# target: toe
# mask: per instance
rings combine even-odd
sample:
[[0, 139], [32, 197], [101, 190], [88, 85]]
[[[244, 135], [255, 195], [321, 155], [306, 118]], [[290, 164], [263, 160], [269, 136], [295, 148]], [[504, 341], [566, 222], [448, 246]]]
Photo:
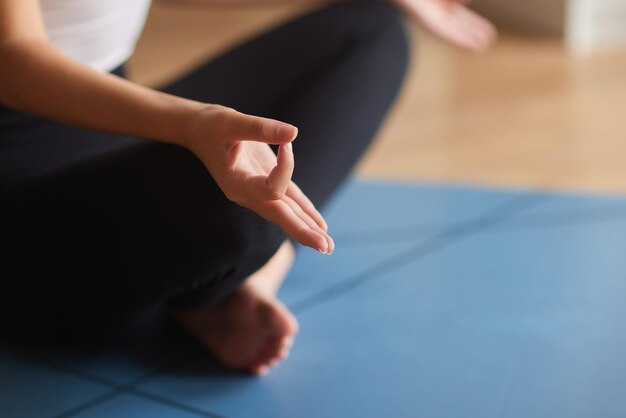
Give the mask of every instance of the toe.
[[287, 348], [291, 348], [292, 347], [295, 340], [295, 338], [293, 337], [288, 337], [283, 339], [281, 345], [281, 349]]
[[292, 339], [298, 334], [299, 330], [299, 326], [298, 322], [293, 313], [283, 306], [284, 307], [286, 323], [287, 323], [285, 329], [286, 331], [284, 335]]
[[262, 376], [266, 374], [269, 370], [269, 366], [266, 364], [256, 364], [251, 368], [251, 372], [256, 375]]
[[272, 303], [267, 305], [268, 309], [265, 313], [264, 322], [272, 328], [272, 334], [276, 337], [281, 339], [294, 336], [298, 333], [299, 327], [298, 323], [295, 317], [281, 301], [275, 299]]
[[280, 360], [284, 360], [285, 359], [289, 356], [291, 347], [283, 347], [279, 353], [278, 352], [278, 357]]
[[269, 368], [271, 369], [277, 366], [280, 361], [280, 360], [276, 358], [269, 363]]
[[276, 358], [277, 358], [279, 353], [277, 352], [273, 352], [269, 353], [265, 353], [261, 354], [257, 360], [258, 363], [268, 364]]

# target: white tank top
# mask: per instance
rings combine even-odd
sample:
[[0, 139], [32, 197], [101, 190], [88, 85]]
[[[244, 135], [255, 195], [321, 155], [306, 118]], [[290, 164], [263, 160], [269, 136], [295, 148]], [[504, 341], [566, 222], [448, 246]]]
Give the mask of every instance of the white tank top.
[[50, 42], [64, 54], [80, 62], [100, 71], [111, 71], [126, 61], [133, 51], [137, 40], [142, 30], [151, 0], [40, 0], [45, 27]]

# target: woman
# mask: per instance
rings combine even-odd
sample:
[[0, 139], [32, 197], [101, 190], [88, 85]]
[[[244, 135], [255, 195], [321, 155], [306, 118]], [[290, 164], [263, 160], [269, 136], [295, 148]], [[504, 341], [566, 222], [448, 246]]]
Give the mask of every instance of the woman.
[[[102, 323], [123, 320], [154, 304], [167, 302], [182, 326], [202, 341], [225, 366], [262, 373], [287, 355], [298, 327], [295, 318], [275, 296], [295, 257], [294, 241], [329, 255], [335, 247], [325, 222], [315, 207], [323, 205], [369, 144], [400, 87], [407, 62], [406, 40], [395, 5], [380, 1], [340, 2], [310, 13], [231, 50], [176, 81], [160, 92], [139, 86], [125, 79], [123, 65], [132, 51], [149, 6], [149, 0], [0, 0], [0, 157], [2, 316], [28, 332], [83, 333]], [[475, 50], [485, 49], [496, 33], [488, 22], [467, 10], [460, 0], [397, 0], [397, 5], [442, 38]], [[293, 142], [297, 135], [298, 169], [294, 174]], [[268, 144], [278, 146], [275, 156]]]

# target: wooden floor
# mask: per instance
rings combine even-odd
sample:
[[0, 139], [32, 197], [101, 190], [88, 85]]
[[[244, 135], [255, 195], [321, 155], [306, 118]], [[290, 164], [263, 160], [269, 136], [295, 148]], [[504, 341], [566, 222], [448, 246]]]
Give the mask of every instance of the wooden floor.
[[[358, 169], [359, 174], [366, 177], [436, 181], [545, 189], [559, 189], [626, 193], [626, 51], [600, 53], [591, 58], [576, 58], [568, 56], [559, 41], [503, 35], [497, 46], [485, 55], [474, 55], [455, 50], [411, 29], [411, 35], [414, 40], [412, 66], [404, 90], [377, 141]], [[146, 29], [131, 63], [131, 75], [143, 84], [157, 85], [237, 42], [302, 11], [302, 6], [226, 8], [169, 5], [165, 3], [153, 7]]]

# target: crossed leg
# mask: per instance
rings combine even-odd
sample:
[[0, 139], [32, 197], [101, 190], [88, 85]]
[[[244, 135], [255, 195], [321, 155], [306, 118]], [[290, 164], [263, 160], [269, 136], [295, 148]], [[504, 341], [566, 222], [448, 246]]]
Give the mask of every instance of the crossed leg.
[[[322, 205], [344, 178], [368, 145], [398, 89], [406, 63], [406, 46], [397, 12], [390, 6], [381, 2], [351, 2], [335, 5], [303, 17], [258, 38], [228, 53], [168, 89], [174, 93], [226, 104], [244, 111], [284, 120], [299, 126], [301, 134], [294, 145], [297, 154], [295, 180], [317, 205]], [[183, 325], [195, 335], [226, 365], [262, 373], [286, 356], [298, 329], [296, 319], [275, 296], [293, 261], [295, 251], [287, 240], [266, 264], [250, 276], [230, 296], [206, 308], [177, 311], [177, 316]], [[200, 89], [196, 87], [216, 78], [221, 80], [226, 89], [219, 87]], [[243, 101], [233, 93], [232, 87], [248, 92]], [[225, 77], [217, 77], [214, 72], [223, 72]], [[253, 98], [249, 96], [249, 91], [257, 91]]]
[[[173, 146], [85, 131], [38, 119], [31, 127], [8, 132], [18, 145], [26, 135], [45, 149], [75, 150], [89, 146], [89, 154], [64, 164], [6, 196], [0, 211], [0, 247], [5, 255], [6, 291], [1, 294], [0, 309], [16, 308], [44, 330], [68, 329], [71, 334], [95, 329], [97, 322], [125, 318], [149, 306], [167, 301], [184, 327], [201, 340], [226, 366], [262, 373], [287, 353], [299, 328], [294, 317], [276, 297], [277, 290], [294, 260], [294, 249], [278, 229], [251, 212], [225, 199], [200, 162], [186, 150]], [[171, 93], [211, 103], [219, 103], [247, 113], [284, 120], [297, 126], [301, 132], [294, 145], [296, 160], [294, 180], [319, 208], [325, 203], [369, 145], [399, 89], [407, 62], [407, 44], [398, 13], [387, 1], [340, 2], [289, 23], [232, 50], [165, 89]], [[52, 161], [55, 154], [45, 151], [43, 161]], [[110, 148], [111, 141], [120, 142], [116, 149]], [[55, 148], [56, 139], [65, 141]]]

